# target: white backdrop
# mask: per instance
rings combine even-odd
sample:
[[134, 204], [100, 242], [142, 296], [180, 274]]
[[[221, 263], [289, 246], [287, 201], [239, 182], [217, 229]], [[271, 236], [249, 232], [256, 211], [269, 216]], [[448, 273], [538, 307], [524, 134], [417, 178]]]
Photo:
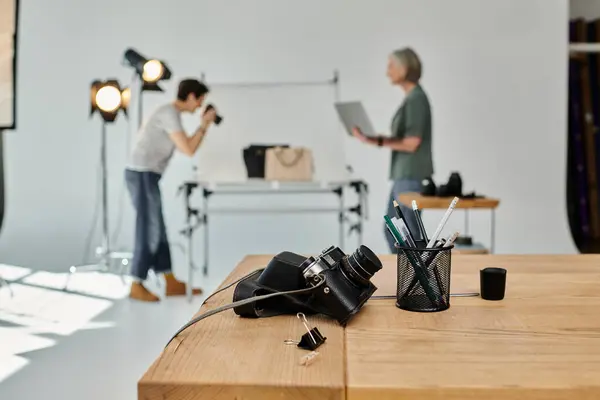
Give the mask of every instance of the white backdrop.
[[[466, 190], [476, 190], [503, 200], [498, 212], [497, 252], [504, 253], [567, 253], [575, 251], [567, 228], [565, 207], [567, 36], [568, 3], [562, 0], [452, 0], [303, 1], [279, 0], [180, 1], [171, 3], [157, 0], [102, 1], [32, 0], [22, 3], [19, 70], [19, 130], [6, 133], [7, 215], [0, 241], [0, 262], [59, 271], [80, 260], [96, 202], [100, 121], [88, 119], [88, 86], [93, 79], [108, 77], [129, 80], [131, 72], [119, 64], [124, 50], [130, 46], [147, 55], [167, 60], [175, 75], [164, 95], [149, 93], [144, 100], [146, 113], [173, 96], [176, 79], [206, 72], [213, 82], [300, 80], [319, 80], [340, 69], [342, 100], [362, 99], [377, 129], [387, 132], [393, 113], [403, 99], [400, 90], [389, 85], [385, 76], [386, 58], [391, 50], [410, 44], [424, 59], [424, 85], [433, 103], [436, 180], [445, 180], [453, 169], [462, 172]], [[213, 218], [212, 264], [226, 273], [246, 252], [315, 251], [337, 242], [336, 217], [222, 217]], [[381, 219], [387, 202], [389, 152], [345, 139], [345, 151], [357, 174], [370, 182], [370, 216], [365, 233], [365, 244], [385, 252]], [[327, 123], [296, 105], [272, 104], [268, 108], [241, 97], [226, 110], [224, 127], [212, 131], [210, 141], [227, 141], [227, 135], [252, 135], [271, 123], [286, 127], [295, 115], [302, 127], [319, 120], [319, 128]], [[128, 136], [124, 118], [109, 127], [112, 223], [116, 222], [120, 203], [124, 211], [118, 242], [124, 248], [130, 246], [133, 232], [131, 207], [121, 188]], [[181, 242], [177, 232], [183, 220], [182, 199], [175, 196], [176, 186], [190, 175], [192, 161], [178, 155], [163, 179], [165, 209], [171, 240]], [[487, 244], [488, 214], [477, 213], [471, 218], [473, 234]], [[251, 114], [258, 117], [248, 131], [230, 132]], [[424, 216], [427, 226], [434, 227], [441, 215], [431, 211]], [[173, 249], [177, 273], [183, 269], [180, 251]], [[193, 129], [199, 116], [186, 118], [186, 126]], [[451, 223], [462, 229], [461, 215], [457, 212]], [[301, 232], [299, 240], [290, 241], [290, 232]]]
[[[230, 114], [220, 126], [215, 126], [214, 133], [208, 136], [197, 154], [198, 166], [198, 175], [205, 181], [242, 181], [246, 179], [246, 172], [242, 156], [241, 149], [253, 143], [288, 144], [295, 147], [305, 147], [311, 149], [313, 154], [316, 180], [342, 180], [347, 178], [344, 139], [347, 134], [342, 129], [333, 106], [335, 99], [335, 86], [326, 82], [333, 80], [333, 71], [329, 74], [324, 70], [321, 79], [324, 85], [304, 86], [286, 85], [269, 87], [216, 85], [211, 91], [210, 99], [218, 108], [220, 113]], [[210, 79], [206, 80], [210, 87]]]

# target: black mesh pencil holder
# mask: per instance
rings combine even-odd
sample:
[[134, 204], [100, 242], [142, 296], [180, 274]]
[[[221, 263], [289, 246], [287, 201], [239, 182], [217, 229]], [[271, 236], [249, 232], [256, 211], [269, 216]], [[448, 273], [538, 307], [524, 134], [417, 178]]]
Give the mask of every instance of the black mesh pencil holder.
[[429, 249], [421, 248], [409, 248], [397, 246], [397, 266], [398, 270], [397, 279], [397, 297], [396, 306], [404, 310], [418, 312], [434, 312], [446, 310], [450, 305], [451, 251], [453, 247]]

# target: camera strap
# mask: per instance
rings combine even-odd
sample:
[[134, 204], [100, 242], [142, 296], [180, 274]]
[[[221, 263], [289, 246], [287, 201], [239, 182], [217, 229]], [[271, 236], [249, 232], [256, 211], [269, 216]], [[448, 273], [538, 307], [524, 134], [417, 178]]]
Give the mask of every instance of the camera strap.
[[[283, 292], [297, 289], [286, 284], [279, 279], [277, 281], [278, 286], [272, 287], [260, 283], [260, 277], [265, 270], [259, 269], [243, 278], [238, 283], [235, 288], [233, 296], [233, 302], [272, 293], [281, 293], [276, 302], [270, 301], [268, 303], [262, 302], [255, 302], [241, 306], [234, 307], [234, 312], [241, 317], [254, 318], [272, 317], [273, 316], [289, 314], [295, 314], [300, 311], [310, 315], [315, 312], [303, 301], [297, 298], [298, 295], [290, 295]], [[269, 279], [273, 284], [273, 275]]]
[[[307, 288], [296, 290], [281, 292], [277, 292], [259, 296], [252, 297], [215, 308], [200, 315], [191, 320], [178, 330], [169, 341], [165, 347], [168, 347], [171, 342], [180, 334], [187, 329], [202, 320], [211, 316], [233, 308], [242, 306], [263, 300], [269, 299], [274, 297], [298, 294], [309, 293], [323, 285], [327, 281], [323, 278], [317, 285]], [[214, 293], [216, 294], [230, 287], [237, 282], [247, 277], [247, 276]]]

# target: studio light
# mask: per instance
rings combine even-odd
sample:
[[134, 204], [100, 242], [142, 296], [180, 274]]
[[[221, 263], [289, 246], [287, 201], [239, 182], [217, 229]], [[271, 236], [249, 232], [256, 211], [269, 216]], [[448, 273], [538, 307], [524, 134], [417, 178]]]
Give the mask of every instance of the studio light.
[[111, 79], [105, 81], [97, 80], [91, 83], [90, 98], [91, 111], [90, 116], [97, 112], [101, 115], [103, 120], [101, 128], [100, 153], [102, 185], [101, 189], [102, 199], [102, 244], [97, 250], [97, 254], [100, 258], [96, 264], [70, 267], [68, 278], [63, 287], [67, 290], [71, 275], [80, 272], [91, 272], [95, 271], [106, 272], [111, 271], [115, 260], [120, 260], [122, 276], [123, 270], [128, 264], [131, 256], [127, 253], [112, 251], [110, 242], [109, 231], [108, 190], [107, 132], [107, 125], [115, 121], [120, 110], [126, 115], [131, 97], [131, 92], [129, 88], [121, 88], [117, 80]]
[[143, 69], [142, 77], [145, 82], [153, 83], [159, 81], [163, 77], [165, 70], [164, 66], [160, 61], [156, 60], [150, 60], [144, 64]]
[[101, 111], [109, 113], [113, 113], [118, 110], [121, 104], [121, 95], [120, 90], [112, 86], [104, 86], [99, 89], [96, 95], [96, 100], [97, 106]]
[[142, 90], [155, 91], [163, 91], [157, 83], [162, 80], [167, 80], [171, 78], [171, 71], [165, 63], [166, 62], [155, 59], [149, 59], [141, 55], [140, 53], [133, 49], [126, 49], [124, 56], [125, 64], [133, 68], [136, 72], [143, 82]]
[[126, 116], [128, 111], [131, 100], [131, 90], [128, 86], [122, 90], [121, 95], [121, 108], [125, 114]]
[[130, 99], [130, 90], [126, 88], [122, 90], [121, 89], [117, 80], [112, 79], [103, 82], [101, 81], [94, 81], [91, 86], [91, 115], [96, 112], [100, 113], [105, 122], [114, 122], [119, 112], [121, 109], [126, 115]]
[[[134, 94], [137, 111], [137, 128], [141, 126], [143, 118], [143, 92], [148, 91], [161, 92], [164, 90], [157, 84], [161, 81], [170, 79], [172, 74], [165, 62], [157, 59], [149, 59], [133, 49], [130, 48], [125, 51], [123, 59], [125, 65], [133, 68], [135, 72], [135, 76], [132, 82], [132, 86], [135, 90]], [[133, 85], [136, 77], [138, 81], [134, 87]]]

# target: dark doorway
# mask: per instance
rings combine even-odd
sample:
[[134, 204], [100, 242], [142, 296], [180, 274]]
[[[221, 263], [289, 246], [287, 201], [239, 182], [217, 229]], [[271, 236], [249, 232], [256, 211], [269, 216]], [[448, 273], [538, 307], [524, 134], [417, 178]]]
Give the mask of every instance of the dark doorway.
[[[567, 192], [568, 218], [572, 236], [580, 252], [585, 253], [600, 253], [600, 204], [598, 190], [598, 177], [600, 173], [600, 135], [598, 131], [600, 124], [600, 53], [583, 51], [571, 51], [569, 59], [568, 131]], [[600, 43], [600, 20], [588, 22], [582, 19], [570, 21], [569, 34], [571, 43]]]

